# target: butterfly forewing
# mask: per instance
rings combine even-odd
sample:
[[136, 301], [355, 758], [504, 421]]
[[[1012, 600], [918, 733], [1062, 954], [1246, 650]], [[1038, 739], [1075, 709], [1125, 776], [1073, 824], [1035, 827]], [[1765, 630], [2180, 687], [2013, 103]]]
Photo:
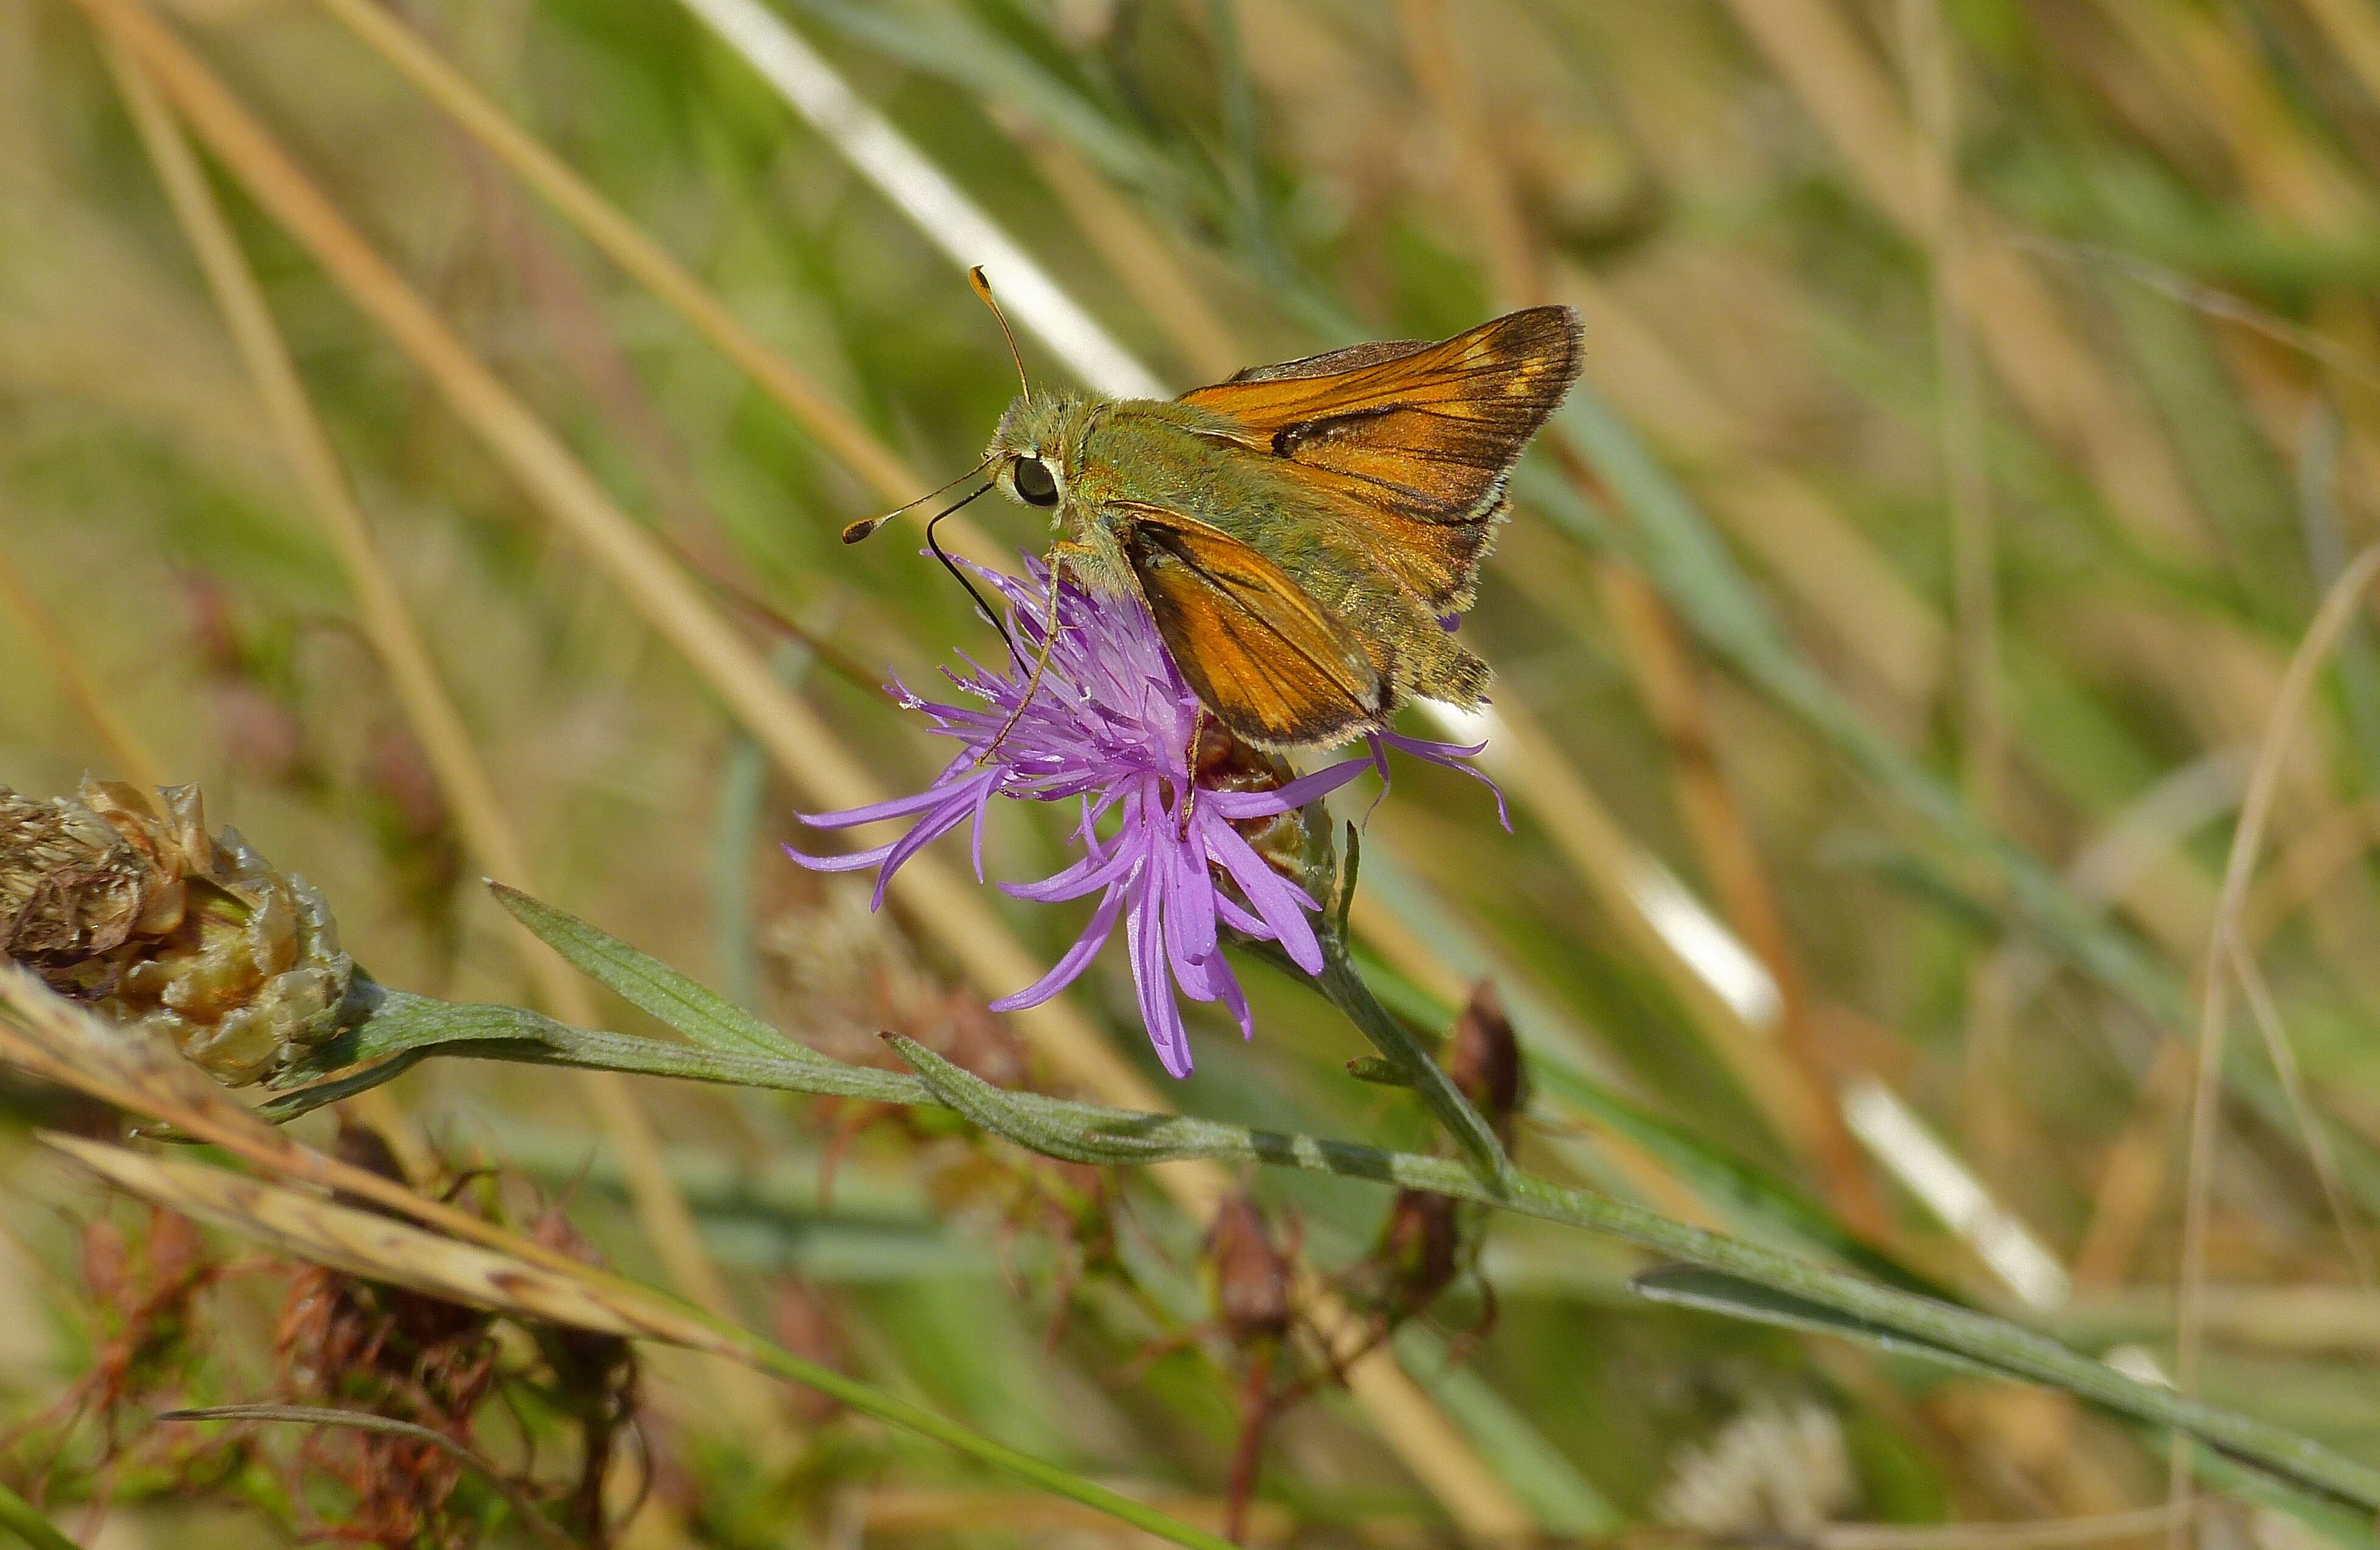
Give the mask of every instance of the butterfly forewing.
[[1184, 395], [1182, 400], [1223, 417], [1234, 440], [1305, 473], [1314, 486], [1335, 496], [1417, 520], [1460, 524], [1488, 520], [1500, 505], [1505, 473], [1575, 379], [1580, 353], [1578, 323], [1568, 308], [1546, 307], [1510, 313], [1443, 341], [1370, 344], [1249, 372]]

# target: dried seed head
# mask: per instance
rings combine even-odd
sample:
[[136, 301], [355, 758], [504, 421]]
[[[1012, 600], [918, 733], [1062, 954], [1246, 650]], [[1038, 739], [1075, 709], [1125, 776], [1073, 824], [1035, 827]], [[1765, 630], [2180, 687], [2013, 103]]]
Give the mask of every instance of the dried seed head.
[[155, 887], [153, 872], [113, 827], [85, 805], [63, 798], [43, 803], [0, 787], [0, 955], [33, 965], [69, 964], [111, 949], [129, 936], [149, 908]]
[[153, 1029], [219, 1080], [237, 1086], [260, 1080], [329, 1037], [352, 977], [352, 962], [338, 947], [334, 922], [321, 896], [298, 876], [274, 870], [230, 831], [210, 837], [196, 786], [162, 787], [152, 799], [121, 783], [85, 781], [78, 799], [41, 804], [0, 789], [0, 949], [38, 968], [52, 985], [121, 1024]]
[[1442, 1060], [1455, 1085], [1489, 1121], [1500, 1140], [1510, 1145], [1512, 1118], [1524, 1099], [1524, 1068], [1516, 1036], [1490, 982], [1482, 979], [1474, 988], [1470, 1001], [1451, 1029]]
[[1453, 1279], [1459, 1268], [1462, 1238], [1455, 1200], [1443, 1195], [1408, 1189], [1399, 1191], [1383, 1227], [1375, 1255], [1387, 1279], [1389, 1294], [1403, 1312], [1415, 1312], [1433, 1302]]
[[1275, 1244], [1261, 1210], [1247, 1197], [1240, 1194], [1223, 1203], [1206, 1235], [1205, 1254], [1212, 1276], [1216, 1312], [1232, 1340], [1240, 1345], [1283, 1337], [1291, 1326], [1293, 1272], [1289, 1257]]

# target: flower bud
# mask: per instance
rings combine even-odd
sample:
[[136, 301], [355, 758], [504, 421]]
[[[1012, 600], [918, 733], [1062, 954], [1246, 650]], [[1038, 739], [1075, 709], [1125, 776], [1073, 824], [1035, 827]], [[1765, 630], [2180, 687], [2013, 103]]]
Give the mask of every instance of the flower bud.
[[1378, 1239], [1376, 1255], [1396, 1300], [1405, 1307], [1418, 1311], [1434, 1301], [1453, 1279], [1458, 1270], [1463, 1236], [1455, 1201], [1449, 1196], [1406, 1188], [1396, 1196]]
[[1442, 1062], [1455, 1085], [1488, 1120], [1501, 1141], [1510, 1146], [1512, 1117], [1524, 1100], [1524, 1068], [1516, 1036], [1490, 982], [1482, 979], [1475, 987], [1469, 1003], [1456, 1021], [1446, 1043]]
[[273, 869], [232, 831], [210, 837], [197, 787], [162, 787], [153, 799], [128, 785], [86, 780], [77, 799], [40, 804], [0, 787], [0, 949], [35, 967], [53, 986], [120, 1024], [153, 1030], [221, 1082], [237, 1086], [259, 1080], [332, 1036], [353, 971], [325, 902], [302, 878]]
[[1291, 1325], [1293, 1273], [1290, 1257], [1276, 1246], [1260, 1209], [1246, 1195], [1238, 1195], [1224, 1202], [1208, 1228], [1204, 1251], [1212, 1276], [1216, 1312], [1229, 1336], [1239, 1345], [1285, 1336]]

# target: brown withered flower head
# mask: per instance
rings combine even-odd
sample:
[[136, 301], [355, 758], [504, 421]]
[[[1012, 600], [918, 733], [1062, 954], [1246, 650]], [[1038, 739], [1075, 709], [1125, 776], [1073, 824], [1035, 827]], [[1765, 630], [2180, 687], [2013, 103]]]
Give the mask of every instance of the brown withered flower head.
[[1502, 1142], [1511, 1145], [1513, 1117], [1527, 1099], [1524, 1059], [1515, 1033], [1490, 981], [1482, 980], [1475, 986], [1471, 998], [1451, 1031], [1443, 1054], [1443, 1063], [1453, 1083], [1489, 1121]]
[[221, 1082], [237, 1086], [261, 1080], [331, 1036], [354, 971], [326, 904], [301, 877], [273, 869], [232, 830], [210, 836], [196, 786], [160, 787], [153, 798], [122, 783], [86, 780], [76, 799], [39, 802], [0, 787], [0, 954], [33, 967], [50, 985], [119, 1024], [155, 1031]]
[[35, 967], [78, 962], [117, 946], [145, 921], [152, 928], [180, 910], [179, 896], [163, 897], [152, 868], [110, 824], [86, 805], [67, 799], [41, 801], [0, 787], [0, 954]]
[[1205, 1257], [1211, 1274], [1216, 1313], [1226, 1333], [1236, 1346], [1285, 1337], [1293, 1324], [1293, 1258], [1276, 1244], [1261, 1209], [1245, 1194], [1232, 1196], [1217, 1212], [1205, 1240]]

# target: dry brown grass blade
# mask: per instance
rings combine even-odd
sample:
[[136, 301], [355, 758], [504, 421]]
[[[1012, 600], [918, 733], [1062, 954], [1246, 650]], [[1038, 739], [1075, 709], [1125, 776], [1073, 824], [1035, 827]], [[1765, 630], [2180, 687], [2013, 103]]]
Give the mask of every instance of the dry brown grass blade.
[[88, 726], [119, 776], [144, 787], [158, 787], [168, 782], [163, 768], [105, 696], [72, 640], [11, 561], [5, 550], [0, 548], [0, 607], [15, 616], [60, 690]]
[[293, 1171], [305, 1166], [300, 1158], [313, 1154], [293, 1139], [263, 1122], [184, 1059], [164, 1040], [131, 1037], [103, 1023], [54, 992], [30, 970], [0, 958], [0, 1061], [136, 1115], [147, 1115], [233, 1150], [263, 1166]]
[[2299, 1128], [2343, 1248], [2359, 1283], [2368, 1290], [2374, 1281], [2371, 1255], [2355, 1223], [2355, 1213], [2340, 1177], [2328, 1137], [2315, 1111], [2277, 1002], [2254, 958], [2235, 940], [2231, 955], [2232, 967]]
[[1445, 0], [1402, 0], [1399, 7], [1405, 67], [1424, 93], [1453, 154], [1452, 177], [1446, 181], [1446, 192], [1464, 205], [1472, 241], [1490, 280], [1491, 291], [1507, 305], [1529, 305], [1542, 300], [1547, 287], [1544, 259], [1512, 195], [1504, 168], [1486, 137], [1473, 73], [1465, 59], [1462, 37], [1451, 28]]
[[2302, 229], [2342, 236], [2358, 229], [2369, 212], [2331, 155], [2297, 128], [2296, 114], [2252, 47], [2243, 49], [2227, 21], [2211, 13], [2128, 0], [2098, 0], [2097, 9], [2111, 19], [2160, 78], [2161, 96], [2184, 109], [2191, 122], [2213, 128], [2222, 139], [2252, 202], [2277, 219]]
[[2186, 1106], [2194, 1062], [2188, 1044], [2175, 1040], [2163, 1042], [2146, 1077], [2142, 1081], [2134, 1111], [2108, 1148], [2098, 1168], [2090, 1219], [2072, 1260], [2075, 1286], [2111, 1287], [2124, 1282], [2163, 1197], [2173, 1143], [2173, 1120]]
[[41, 1141], [127, 1193], [259, 1242], [285, 1256], [460, 1302], [601, 1334], [656, 1338], [735, 1358], [735, 1349], [705, 1326], [655, 1300], [620, 1296], [581, 1265], [567, 1271], [538, 1263], [499, 1247], [465, 1243], [386, 1215], [327, 1201], [313, 1194], [193, 1161], [161, 1157], [92, 1141], [44, 1132]]
[[[2329, 589], [2292, 658], [2271, 709], [2231, 841], [2216, 915], [2202, 967], [2198, 1062], [2191, 1113], [2176, 1343], [2175, 1385], [2185, 1395], [2195, 1393], [2201, 1349], [2214, 1140], [2232, 970], [2250, 887], [2289, 751], [2317, 671], [2364, 604], [2364, 592], [2380, 574], [2380, 544], [2360, 552]], [[2192, 1452], [2185, 1443], [2177, 1443], [2171, 1454], [2171, 1497], [2177, 1504], [2188, 1497], [2192, 1478]]]
[[2125, 1539], [2143, 1538], [2167, 1530], [2178, 1520], [2188, 1523], [2195, 1514], [2162, 1506], [2060, 1519], [2001, 1523], [1905, 1524], [1824, 1524], [1810, 1536], [1816, 1550], [2058, 1550]]
[[2380, 17], [2359, 0], [2299, 0], [2304, 9], [2311, 13], [2368, 94], [2380, 99]]
[[[136, 55], [212, 151], [446, 397], [455, 412], [644, 616], [708, 681], [809, 803], [821, 809], [859, 806], [881, 796], [872, 777], [817, 715], [777, 684], [759, 656], [712, 611], [668, 555], [613, 502], [572, 454], [361, 238], [197, 57], [133, 0], [79, 0]], [[1375, 1353], [1351, 1367], [1347, 1381], [1393, 1449], [1467, 1527], [1488, 1534], [1526, 1532], [1528, 1517], [1461, 1435], [1386, 1353]], [[951, 869], [926, 856], [913, 859], [893, 882], [894, 901], [991, 994], [1004, 994], [1038, 977], [1043, 968]], [[1087, 1019], [1061, 1001], [1014, 1016], [1068, 1080], [1111, 1105], [1148, 1109], [1168, 1105]], [[1202, 1222], [1232, 1190], [1228, 1174], [1208, 1164], [1169, 1164], [1149, 1169], [1149, 1176]]]
[[2307, 903], [2380, 842], [2380, 795], [2339, 806], [2299, 835], [2253, 886], [2243, 912], [2240, 934], [2242, 950], [2259, 954], [2271, 936]]
[[1232, 326], [1190, 275], [1167, 243], [1114, 189], [1069, 145], [1053, 134], [1027, 133], [1021, 140], [1036, 169], [1112, 272], [1129, 288], [1148, 318], [1164, 329], [1178, 357], [1206, 380], [1221, 380], [1248, 363]]
[[[269, 1173], [348, 1192], [465, 1239], [510, 1243], [504, 1233], [468, 1214], [414, 1193], [403, 1184], [321, 1153], [257, 1117], [183, 1058], [165, 1042], [117, 1029], [55, 994], [30, 970], [0, 959], [0, 1061], [213, 1144]], [[550, 1268], [584, 1269], [560, 1252], [523, 1244], [521, 1252]]]
[[[141, 139], [210, 286], [277, 439], [354, 592], [359, 621], [431, 766], [473, 858], [484, 873], [533, 890], [536, 883], [519, 840], [372, 533], [272, 315], [262, 291], [177, 124], [139, 66], [111, 45], [109, 61]], [[639, 1222], [675, 1286], [715, 1315], [733, 1317], [733, 1302], [668, 1172], [657, 1135], [626, 1079], [611, 1072], [576, 1073], [618, 1151]], [[545, 1005], [567, 1023], [592, 1026], [597, 1006], [585, 982], [523, 928], [508, 922], [507, 936]], [[729, 1394], [744, 1422], [761, 1434], [782, 1427], [782, 1413], [758, 1382], [730, 1380]]]
[[896, 456], [846, 412], [832, 396], [752, 335], [699, 281], [568, 166], [486, 99], [390, 9], [365, 0], [320, 0], [321, 4], [629, 274], [672, 306], [783, 407], [829, 452], [865, 481], [880, 498], [894, 503], [910, 498], [920, 486]]
[[[1961, 310], [2010, 393], [2049, 443], [2070, 449], [2107, 496], [2115, 511], [2154, 552], [2194, 559], [2209, 553], [2209, 538], [2193, 517], [2197, 506], [2169, 451], [2145, 416], [2081, 343], [2041, 278], [1990, 229], [1971, 232], [1953, 287]], [[1885, 71], [1829, 0], [1727, 0], [1730, 13], [1787, 82], [1877, 208], [1916, 240], [1925, 230], [1916, 139]]]
[[[1890, 1220], [1840, 1108], [1811, 1019], [1806, 984], [1747, 825], [1721, 766], [1696, 666], [1673, 617], [1645, 576], [1623, 562], [1603, 556], [1593, 564], [1640, 699], [1665, 738], [1679, 807], [1724, 915], [1768, 972], [1780, 998], [1775, 1028], [1755, 1027], [1645, 918], [1635, 849], [1548, 737], [1516, 707], [1500, 705], [1504, 763], [1524, 772], [1526, 786], [1553, 831], [1618, 922], [1680, 993], [1743, 1089], [1816, 1178], [1831, 1208], [1858, 1232], [1882, 1237]], [[1475, 241], [1503, 302], [1530, 305], [1546, 299], [1547, 275], [1503, 169], [1486, 136], [1475, 89], [1442, 0], [1406, 0], [1402, 8], [1407, 66], [1459, 152], [1455, 191], [1471, 205]], [[1581, 465], [1556, 443], [1566, 466]]]

